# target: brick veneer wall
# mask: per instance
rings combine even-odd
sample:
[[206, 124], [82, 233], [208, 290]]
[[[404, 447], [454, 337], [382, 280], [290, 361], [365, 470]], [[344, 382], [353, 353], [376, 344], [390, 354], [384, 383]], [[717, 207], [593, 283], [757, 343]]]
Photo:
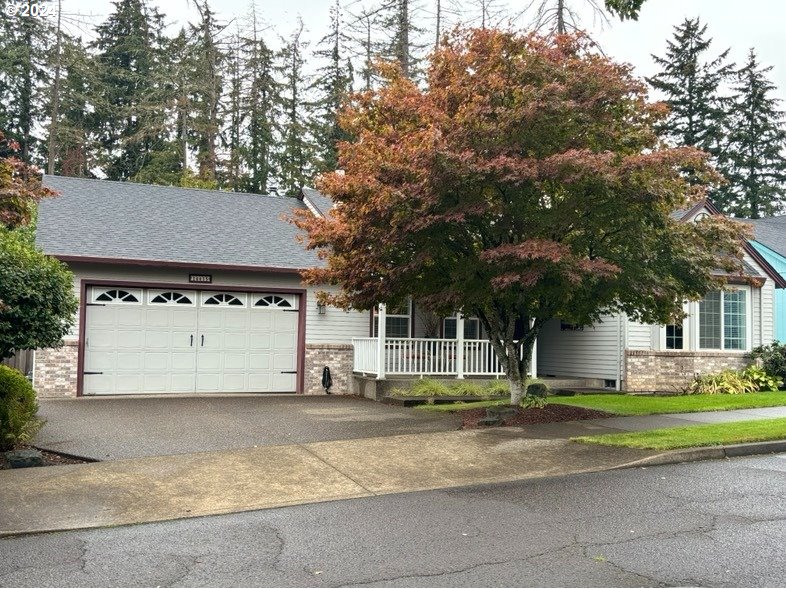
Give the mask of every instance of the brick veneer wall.
[[697, 373], [703, 374], [716, 373], [725, 369], [743, 369], [753, 362], [749, 355], [741, 352], [701, 352], [626, 350], [625, 375], [624, 389], [631, 391], [675, 392], [686, 386]]
[[50, 348], [37, 350], [35, 354], [34, 367], [34, 379], [33, 384], [38, 396], [42, 398], [63, 397], [75, 397], [77, 393], [78, 342], [73, 340], [66, 340], [60, 348]]
[[306, 344], [305, 353], [305, 371], [304, 394], [325, 394], [321, 384], [323, 370], [326, 365], [330, 368], [333, 385], [330, 393], [337, 394], [352, 394], [353, 346], [346, 344]]

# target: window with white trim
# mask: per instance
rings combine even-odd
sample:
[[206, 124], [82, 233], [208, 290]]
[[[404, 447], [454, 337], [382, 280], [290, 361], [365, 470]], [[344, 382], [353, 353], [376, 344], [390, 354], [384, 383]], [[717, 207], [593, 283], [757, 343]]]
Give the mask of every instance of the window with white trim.
[[167, 291], [156, 293], [154, 291], [150, 291], [150, 304], [173, 305], [193, 305], [192, 296], [180, 292], [172, 291]]
[[292, 308], [290, 301], [283, 297], [278, 295], [265, 295], [257, 300], [254, 306], [257, 307], [271, 307], [288, 308]]
[[[470, 317], [464, 317], [464, 340], [475, 340], [480, 339], [480, 326], [479, 319]], [[457, 335], [456, 321], [456, 317], [448, 317], [443, 320], [443, 337], [447, 339], [456, 339]]]
[[684, 327], [682, 323], [679, 324], [671, 324], [665, 326], [665, 348], [668, 350], [684, 350]]
[[[398, 307], [391, 307], [386, 314], [386, 338], [407, 338], [411, 337], [411, 300], [409, 302]], [[373, 337], [378, 337], [378, 324], [377, 309], [373, 309]]]
[[710, 291], [699, 304], [699, 339], [698, 344], [700, 349], [723, 350], [748, 350], [748, 298], [746, 289], [736, 289], [727, 291]]
[[244, 295], [237, 295], [230, 293], [216, 293], [203, 298], [202, 306], [226, 306], [241, 307], [245, 306], [244, 300], [239, 297], [244, 297]]
[[141, 291], [137, 289], [102, 288], [93, 288], [93, 302], [97, 303], [112, 304], [141, 304]]

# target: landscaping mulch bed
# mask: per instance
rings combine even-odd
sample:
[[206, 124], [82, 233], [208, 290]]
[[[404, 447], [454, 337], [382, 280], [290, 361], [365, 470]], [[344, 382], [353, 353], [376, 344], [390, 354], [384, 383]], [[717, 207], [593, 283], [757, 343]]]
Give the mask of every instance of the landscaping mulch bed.
[[[517, 413], [503, 420], [501, 426], [521, 426], [535, 424], [614, 417], [612, 413], [574, 406], [557, 404], [548, 404], [542, 408], [518, 408]], [[460, 411], [463, 421], [462, 429], [468, 429], [486, 427], [478, 424], [480, 420], [486, 418], [487, 412], [485, 408]]]
[[[43, 457], [43, 466], [56, 466], [74, 464], [82, 464], [92, 462], [95, 460], [88, 460], [39, 449]], [[5, 454], [0, 451], [0, 470], [10, 469], [9, 463], [5, 458]], [[30, 446], [20, 445], [14, 449], [26, 449], [31, 448]]]

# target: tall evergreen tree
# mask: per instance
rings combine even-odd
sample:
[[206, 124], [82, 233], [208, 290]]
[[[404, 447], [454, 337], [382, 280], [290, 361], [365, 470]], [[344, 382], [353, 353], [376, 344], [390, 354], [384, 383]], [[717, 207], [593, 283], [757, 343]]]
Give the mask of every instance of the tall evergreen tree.
[[753, 219], [786, 212], [786, 160], [784, 156], [786, 145], [786, 128], [784, 124], [784, 113], [779, 107], [780, 101], [772, 95], [777, 88], [767, 76], [773, 67], [761, 67], [752, 48], [746, 63], [736, 74], [736, 82], [734, 86], [733, 106], [728, 137], [728, 165], [725, 171], [729, 184], [723, 189], [720, 203], [726, 211]]
[[246, 91], [245, 69], [243, 63], [242, 41], [239, 31], [228, 41], [226, 55], [226, 68], [227, 90], [226, 97], [220, 116], [224, 125], [222, 136], [222, 144], [227, 154], [226, 166], [223, 172], [223, 178], [219, 185], [230, 188], [235, 192], [243, 190], [247, 183], [244, 170], [245, 148], [245, 124], [248, 114], [243, 104]]
[[353, 74], [351, 62], [347, 57], [346, 45], [349, 40], [344, 33], [339, 0], [335, 0], [330, 9], [330, 32], [320, 40], [315, 54], [324, 63], [317, 69], [317, 76], [312, 86], [318, 97], [311, 110], [312, 126], [318, 151], [316, 167], [320, 171], [334, 171], [337, 166], [337, 142], [347, 139], [348, 135], [340, 128], [337, 119], [338, 113], [352, 90]]
[[675, 27], [673, 40], [668, 41], [665, 57], [652, 56], [661, 71], [647, 80], [651, 86], [662, 93], [670, 110], [668, 118], [659, 129], [660, 133], [676, 145], [697, 147], [709, 153], [718, 160], [722, 159], [722, 147], [728, 101], [721, 95], [721, 87], [733, 72], [733, 65], [727, 63], [728, 49], [715, 57], [708, 56], [712, 40], [706, 37], [707, 27], [697, 18], [687, 20]]
[[56, 110], [51, 102], [55, 100], [54, 88], [50, 97], [49, 112], [58, 117], [49, 121], [50, 140], [47, 146], [47, 156], [50, 172], [66, 176], [88, 177], [92, 175], [92, 169], [98, 166], [98, 158], [97, 137], [94, 131], [98, 126], [94, 107], [97, 97], [102, 91], [97, 72], [96, 63], [89, 54], [81, 39], [72, 37], [64, 33], [61, 38], [60, 75]]
[[4, 130], [8, 139], [19, 143], [18, 155], [23, 161], [41, 163], [41, 157], [35, 157], [37, 145], [40, 139], [36, 132], [36, 125], [45, 120], [47, 115], [45, 103], [50, 72], [48, 59], [52, 54], [50, 49], [54, 44], [54, 30], [50, 19], [27, 15], [6, 13], [6, 6], [12, 0], [0, 0], [0, 78], [0, 129]]
[[166, 114], [160, 88], [155, 83], [161, 78], [156, 69], [162, 67], [164, 16], [148, 4], [147, 0], [115, 0], [113, 13], [96, 29], [97, 37], [93, 44], [97, 52], [103, 100], [97, 104], [98, 132], [103, 148], [104, 172], [109, 179], [124, 180], [133, 178], [145, 164], [151, 153], [165, 140], [164, 131]]
[[[563, 34], [582, 29], [581, 14], [575, 3], [570, 0], [534, 0], [531, 4], [535, 6], [536, 12], [534, 23], [536, 28], [557, 34]], [[616, 16], [621, 20], [637, 20], [644, 0], [587, 0], [583, 0], [577, 4], [580, 4], [592, 13], [593, 18], [603, 23], [609, 23], [609, 14]], [[479, 2], [487, 2], [490, 0], [475, 0]]]
[[352, 38], [353, 56], [361, 61], [360, 75], [363, 89], [368, 91], [372, 88], [375, 76], [374, 71], [374, 60], [379, 54], [381, 50], [377, 36], [378, 29], [380, 25], [379, 11], [378, 10], [365, 10], [358, 14], [353, 14], [349, 22], [348, 29]]
[[417, 20], [416, 15], [420, 8], [420, 0], [384, 0], [378, 9], [381, 19], [382, 30], [386, 32], [388, 39], [381, 56], [386, 59], [397, 63], [406, 77], [414, 79], [417, 73], [417, 64], [420, 60], [419, 54], [426, 46], [417, 40], [423, 29], [416, 25]]
[[279, 61], [277, 68], [282, 83], [281, 104], [281, 115], [279, 125], [279, 146], [276, 154], [277, 172], [282, 192], [289, 195], [297, 194], [310, 180], [313, 175], [313, 165], [314, 147], [309, 132], [309, 123], [307, 119], [307, 110], [309, 106], [305, 96], [305, 90], [308, 84], [304, 71], [304, 51], [307, 44], [302, 40], [303, 26], [301, 21], [299, 26], [285, 43], [278, 55]]
[[274, 65], [274, 53], [267, 45], [262, 37], [255, 7], [252, 4], [251, 32], [244, 40], [244, 76], [249, 82], [247, 92], [243, 101], [243, 107], [247, 114], [247, 132], [248, 136], [245, 160], [248, 176], [246, 190], [253, 193], [266, 193], [274, 173], [274, 152], [277, 109], [281, 105], [280, 86], [275, 78]]
[[200, 16], [199, 22], [191, 27], [191, 45], [195, 58], [192, 101], [194, 110], [191, 126], [193, 147], [195, 147], [199, 178], [208, 183], [215, 183], [218, 167], [217, 141], [220, 129], [220, 115], [223, 81], [222, 69], [225, 64], [225, 53], [220, 46], [220, 37], [223, 27], [216, 22], [215, 15], [207, 0], [200, 2], [194, 0]]

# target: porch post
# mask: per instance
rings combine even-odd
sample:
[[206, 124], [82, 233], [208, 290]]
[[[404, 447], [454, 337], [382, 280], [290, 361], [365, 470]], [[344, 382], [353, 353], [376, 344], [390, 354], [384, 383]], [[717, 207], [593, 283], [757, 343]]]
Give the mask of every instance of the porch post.
[[377, 324], [378, 328], [377, 339], [377, 375], [376, 380], [385, 380], [386, 373], [385, 358], [386, 324], [386, 304], [382, 303], [378, 304], [377, 317]]
[[[538, 343], [536, 338], [533, 344], [533, 346], [530, 361], [530, 374], [532, 378], [537, 378], [537, 347]], [[530, 327], [534, 326], [534, 320], [530, 320]]]
[[464, 315], [460, 312], [456, 312], [456, 338], [457, 342], [456, 359], [456, 363], [457, 379], [464, 379]]

